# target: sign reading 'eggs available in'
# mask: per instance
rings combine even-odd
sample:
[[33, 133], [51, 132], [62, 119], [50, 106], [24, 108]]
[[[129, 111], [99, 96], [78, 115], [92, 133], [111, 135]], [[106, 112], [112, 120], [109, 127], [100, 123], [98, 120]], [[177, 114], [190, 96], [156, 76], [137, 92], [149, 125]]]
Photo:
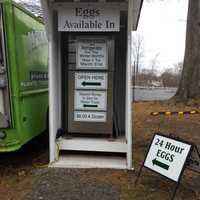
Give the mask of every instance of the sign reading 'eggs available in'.
[[110, 7], [101, 7], [90, 4], [91, 5], [85, 6], [76, 6], [58, 10], [58, 30], [60, 31], [73, 32], [118, 32], [120, 29], [120, 10], [117, 8], [114, 9]]

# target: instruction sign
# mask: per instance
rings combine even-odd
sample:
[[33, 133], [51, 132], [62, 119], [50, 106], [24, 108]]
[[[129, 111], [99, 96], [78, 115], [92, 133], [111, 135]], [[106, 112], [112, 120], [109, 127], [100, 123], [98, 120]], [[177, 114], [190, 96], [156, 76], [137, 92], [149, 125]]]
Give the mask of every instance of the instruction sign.
[[111, 32], [115, 31], [115, 32], [120, 30], [120, 11], [119, 7], [114, 8], [110, 7], [109, 8], [104, 6], [103, 7], [92, 5], [92, 3], [88, 4], [90, 5], [82, 6], [78, 6], [78, 5], [65, 8], [61, 9], [59, 9], [58, 14], [58, 30], [60, 31], [75, 32]]
[[103, 69], [107, 69], [107, 46], [106, 40], [102, 39], [79, 39], [77, 43], [77, 69], [90, 69], [94, 70]]
[[74, 121], [83, 122], [106, 122], [106, 112], [95, 112], [89, 111], [91, 112], [81, 111], [75, 111], [74, 114]]
[[145, 167], [150, 169], [172, 180], [176, 182], [178, 182], [181, 174], [185, 166], [186, 161], [190, 152], [192, 145], [185, 142], [179, 141], [159, 134], [155, 134], [152, 142], [146, 157], [144, 164]]
[[99, 72], [98, 73], [86, 72], [76, 72], [75, 75], [75, 89], [107, 89], [108, 76], [107, 73], [103, 73]]
[[107, 108], [107, 92], [105, 91], [89, 91], [91, 90], [86, 91], [82, 90], [83, 91], [76, 90], [75, 93], [75, 103], [74, 101], [75, 106], [75, 110], [100, 110], [105, 111]]

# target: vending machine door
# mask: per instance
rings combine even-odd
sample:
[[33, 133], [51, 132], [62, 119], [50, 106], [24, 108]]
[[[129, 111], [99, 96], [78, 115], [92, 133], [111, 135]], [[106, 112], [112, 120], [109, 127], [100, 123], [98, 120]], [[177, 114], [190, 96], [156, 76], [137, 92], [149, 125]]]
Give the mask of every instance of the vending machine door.
[[74, 55], [69, 56], [68, 60], [71, 64], [68, 69], [68, 90], [70, 95], [68, 95], [68, 132], [72, 133], [107, 134], [112, 134], [113, 126], [113, 81], [114, 59], [114, 41], [112, 38], [103, 36], [77, 36], [74, 41], [74, 43], [70, 41], [69, 44], [70, 53], [75, 52]]

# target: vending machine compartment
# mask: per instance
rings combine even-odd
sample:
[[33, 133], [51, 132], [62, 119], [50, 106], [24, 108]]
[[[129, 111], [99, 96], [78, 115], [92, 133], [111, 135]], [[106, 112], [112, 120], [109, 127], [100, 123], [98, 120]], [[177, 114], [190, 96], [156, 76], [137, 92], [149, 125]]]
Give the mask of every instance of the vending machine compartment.
[[67, 49], [67, 64], [65, 65], [66, 79], [65, 84], [67, 84], [68, 97], [66, 99], [67, 105], [66, 107], [68, 115], [64, 118], [67, 119], [67, 133], [88, 134], [94, 134], [113, 135], [113, 85], [114, 79], [113, 75], [114, 71], [114, 54], [115, 50], [113, 37], [82, 35], [77, 35], [76, 37], [72, 36], [73, 37], [68, 36]]

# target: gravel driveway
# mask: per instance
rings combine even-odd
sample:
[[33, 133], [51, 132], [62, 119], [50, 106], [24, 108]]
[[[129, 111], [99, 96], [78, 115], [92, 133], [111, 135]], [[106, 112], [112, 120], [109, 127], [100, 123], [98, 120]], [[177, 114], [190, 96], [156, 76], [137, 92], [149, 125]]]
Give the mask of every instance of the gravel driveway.
[[[37, 170], [34, 175], [38, 177], [36, 181], [32, 191], [25, 199], [28, 200], [116, 200], [120, 199], [120, 185], [111, 183], [116, 179], [111, 180], [112, 175], [118, 173], [118, 172], [110, 170], [90, 169], [53, 169], [49, 169]], [[119, 172], [120, 175], [122, 172]]]

